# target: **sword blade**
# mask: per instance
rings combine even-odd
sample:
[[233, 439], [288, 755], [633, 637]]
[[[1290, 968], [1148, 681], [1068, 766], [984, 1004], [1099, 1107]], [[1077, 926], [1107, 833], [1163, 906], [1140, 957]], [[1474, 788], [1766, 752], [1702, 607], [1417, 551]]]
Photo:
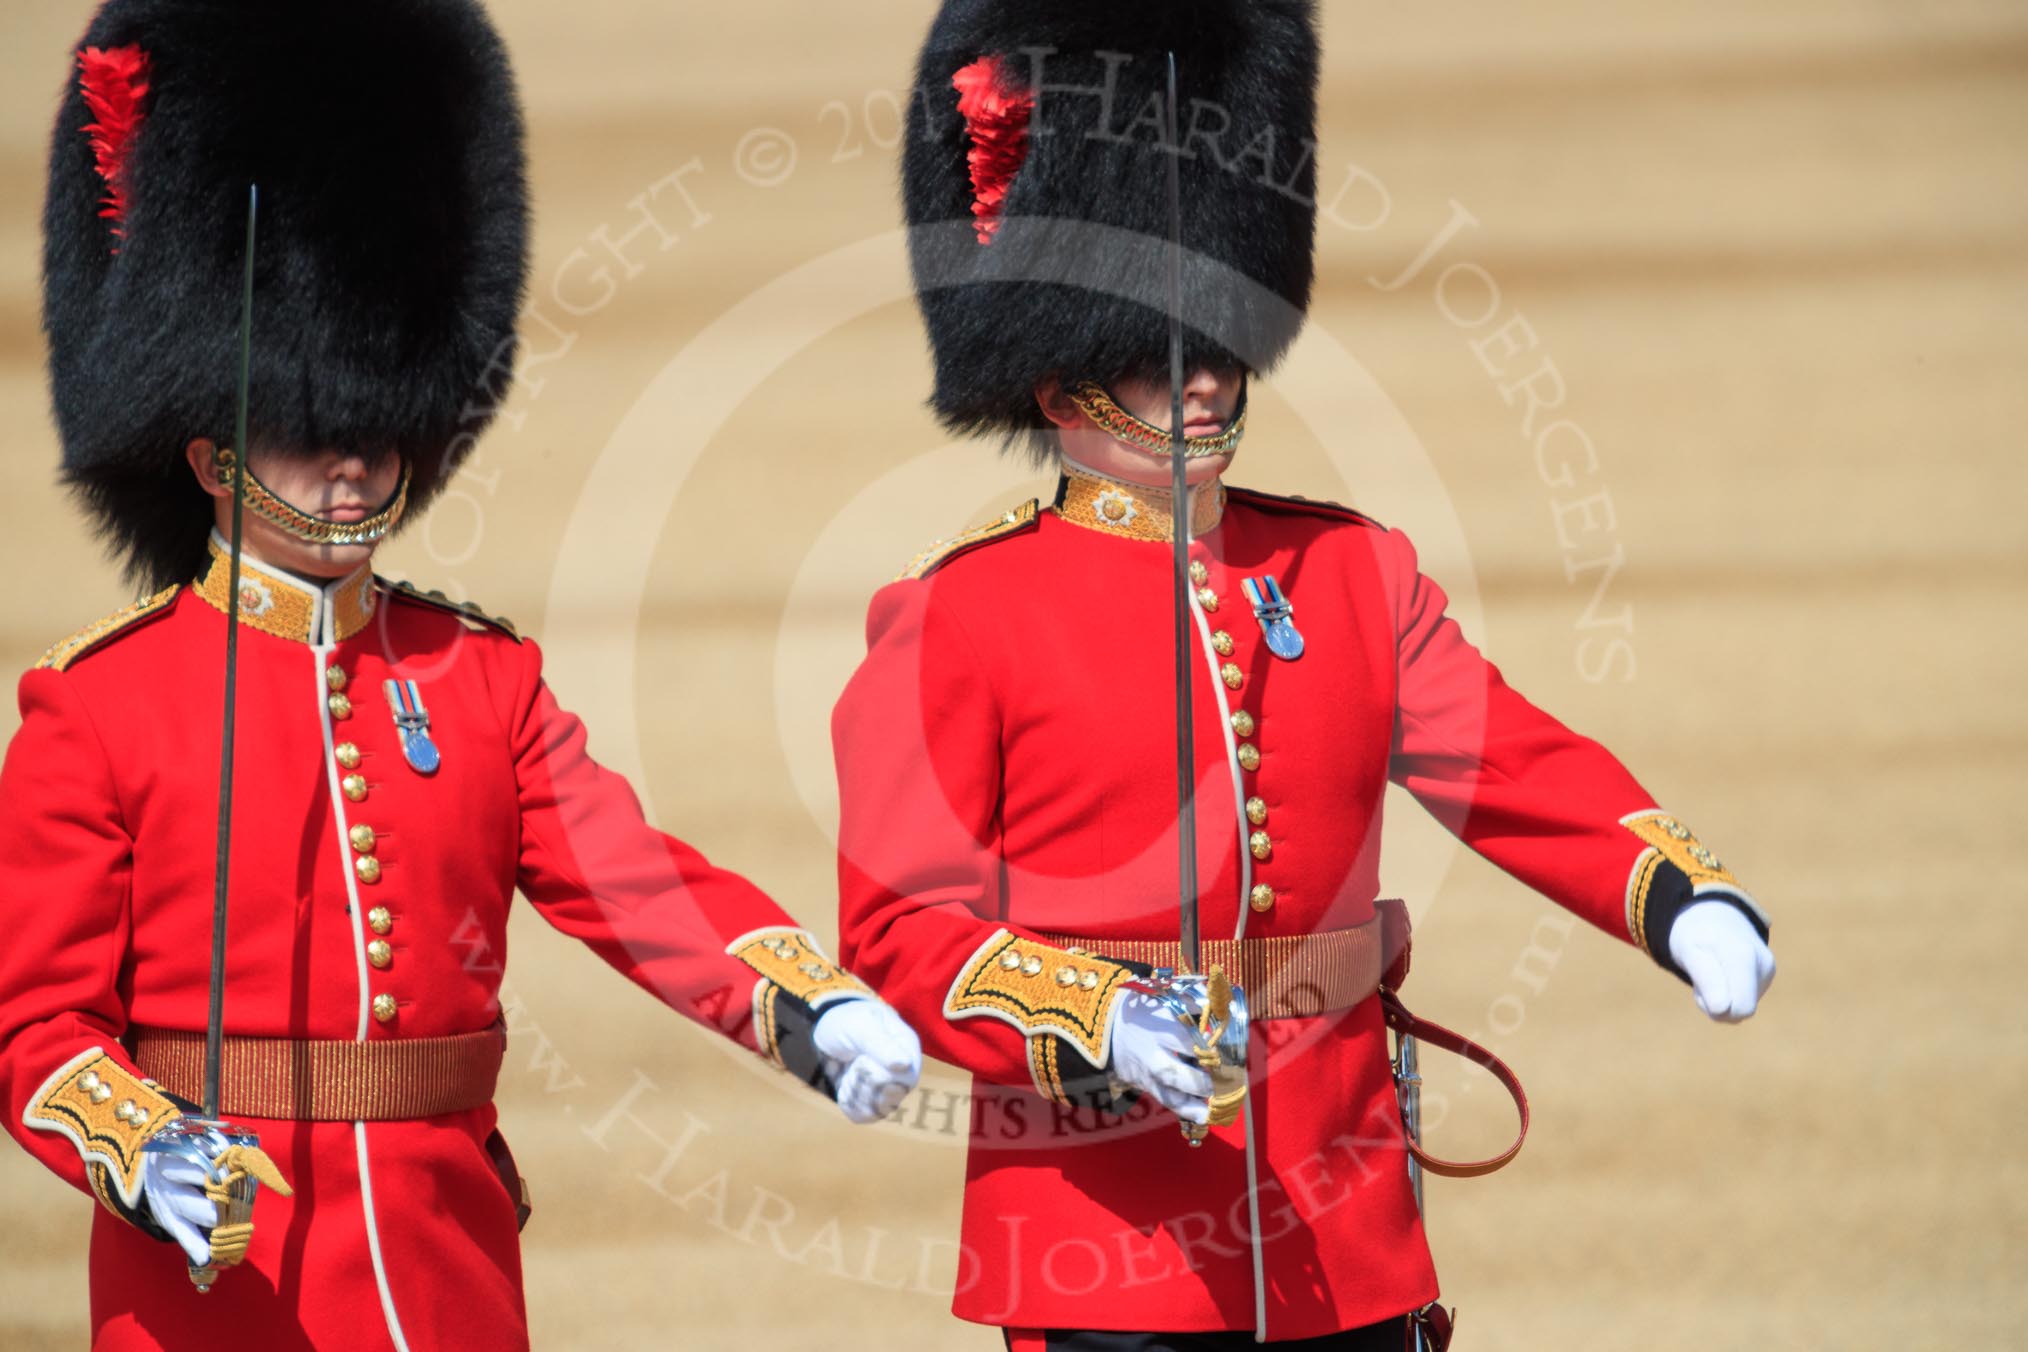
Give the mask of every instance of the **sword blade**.
[[[1414, 1037], [1404, 1033], [1398, 1035], [1395, 1062], [1395, 1074], [1400, 1100], [1401, 1115], [1407, 1139], [1417, 1145], [1421, 1145], [1421, 1082], [1417, 1044]], [[1418, 1214], [1423, 1212], [1423, 1170], [1419, 1161], [1410, 1153], [1407, 1166]]]
[[1188, 571], [1191, 518], [1184, 439], [1182, 242], [1176, 58], [1168, 53], [1165, 140], [1170, 233], [1168, 280], [1168, 313], [1171, 402], [1170, 445], [1176, 701], [1176, 762], [1178, 786], [1179, 904], [1181, 951], [1188, 971], [1201, 971], [1196, 840], [1192, 673], [1194, 628]]
[[215, 870], [209, 998], [203, 1070], [202, 1112], [207, 1121], [220, 1121], [223, 1010], [236, 723], [237, 647], [246, 477], [249, 471], [248, 424], [255, 251], [258, 207], [258, 188], [250, 183], [248, 196], [235, 434], [233, 488], [218, 821]]

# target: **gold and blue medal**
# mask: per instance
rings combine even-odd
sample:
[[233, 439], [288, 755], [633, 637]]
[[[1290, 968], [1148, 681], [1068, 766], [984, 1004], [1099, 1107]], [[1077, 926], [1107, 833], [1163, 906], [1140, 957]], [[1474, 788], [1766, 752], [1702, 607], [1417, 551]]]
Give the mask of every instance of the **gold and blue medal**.
[[1301, 658], [1305, 649], [1305, 640], [1292, 622], [1293, 608], [1274, 575], [1266, 575], [1261, 578], [1245, 578], [1242, 585], [1257, 621], [1261, 625], [1266, 645], [1273, 656], [1291, 661]]
[[405, 759], [418, 774], [433, 775], [441, 765], [441, 754], [430, 734], [430, 718], [415, 680], [388, 679], [383, 685], [393, 714]]

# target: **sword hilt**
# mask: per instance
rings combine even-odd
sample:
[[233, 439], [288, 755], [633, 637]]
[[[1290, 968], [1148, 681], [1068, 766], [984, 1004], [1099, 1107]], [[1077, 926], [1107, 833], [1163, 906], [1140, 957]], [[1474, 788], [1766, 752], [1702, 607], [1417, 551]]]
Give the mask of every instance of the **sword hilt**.
[[[258, 1149], [259, 1135], [223, 1121], [188, 1116], [179, 1118], [151, 1135], [142, 1145], [143, 1153], [168, 1155], [198, 1164], [213, 1184], [222, 1183], [226, 1177], [218, 1164], [234, 1146]], [[242, 1226], [249, 1223], [260, 1183], [253, 1173], [243, 1171], [233, 1182], [211, 1233], [228, 1226]], [[203, 1265], [187, 1265], [190, 1280], [198, 1293], [208, 1293], [225, 1266], [214, 1262]]]
[[1245, 990], [1229, 982], [1220, 966], [1214, 964], [1208, 973], [1202, 975], [1157, 967], [1149, 976], [1125, 983], [1123, 987], [1156, 1000], [1192, 1031], [1193, 1058], [1214, 1080], [1207, 1123], [1181, 1122], [1182, 1135], [1193, 1147], [1202, 1145], [1212, 1126], [1227, 1126], [1238, 1119], [1246, 1097], [1248, 1085], [1247, 1058], [1250, 1018]]

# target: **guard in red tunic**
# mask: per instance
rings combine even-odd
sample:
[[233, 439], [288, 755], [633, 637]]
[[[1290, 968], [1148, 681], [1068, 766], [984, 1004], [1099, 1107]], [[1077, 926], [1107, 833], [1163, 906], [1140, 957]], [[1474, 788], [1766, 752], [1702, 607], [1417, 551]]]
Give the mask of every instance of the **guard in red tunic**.
[[[927, 551], [870, 604], [867, 654], [833, 716], [841, 798], [841, 956], [920, 1029], [930, 1053], [976, 1076], [956, 1314], [1005, 1328], [1010, 1348], [1178, 1351], [1273, 1344], [1396, 1350], [1439, 1290], [1416, 1204], [1387, 1040], [1402, 957], [1388, 940], [1378, 854], [1384, 790], [1399, 783], [1471, 846], [1558, 903], [1691, 980], [1706, 1013], [1726, 1021], [1751, 1015], [1774, 970], [1762, 914], [1729, 871], [1607, 752], [1522, 699], [1462, 634], [1406, 537], [1351, 509], [1228, 487], [1223, 476], [1243, 435], [1247, 378], [1271, 368], [1298, 333], [1312, 280], [1316, 41], [1306, 0], [1004, 4], [948, 0], [923, 48], [903, 170], [914, 268], [936, 362], [935, 410], [952, 430], [1001, 434], [1061, 467], [1056, 494]], [[1204, 951], [1247, 995], [1249, 1080], [1241, 1111], [1194, 1054], [1192, 1034], [1146, 987], [1149, 969], [1179, 967], [1171, 531], [1187, 512], [1198, 892]], [[1166, 63], [1179, 68], [1188, 502], [1171, 500]], [[1175, 1127], [1209, 1128], [1200, 1148]]]
[[[20, 683], [21, 724], [0, 770], [0, 806], [20, 843], [0, 867], [0, 1103], [10, 1131], [37, 1160], [102, 1202], [90, 1248], [93, 1346], [103, 1349], [502, 1349], [527, 1345], [517, 1231], [526, 1203], [491, 1104], [506, 1039], [498, 996], [514, 892], [659, 1000], [831, 1094], [854, 1121], [882, 1117], [912, 1085], [920, 1058], [912, 1032], [760, 890], [647, 824], [628, 785], [587, 756], [585, 731], [545, 686], [540, 650], [501, 619], [373, 574], [375, 543], [438, 493], [504, 396], [527, 263], [522, 126], [504, 50], [470, 0], [112, 0], [81, 42], [54, 134], [46, 219], [46, 323], [66, 476], [147, 596], [57, 645]], [[188, 1130], [204, 1058], [228, 613], [240, 619], [221, 1115], [259, 1140], [205, 1165], [160, 1152], [165, 1127]], [[248, 455], [232, 445], [248, 182], [261, 188]], [[240, 583], [222, 537], [238, 476], [247, 497]], [[250, 1223], [220, 1214], [223, 1178], [261, 1182]], [[220, 1273], [202, 1295], [178, 1261]]]

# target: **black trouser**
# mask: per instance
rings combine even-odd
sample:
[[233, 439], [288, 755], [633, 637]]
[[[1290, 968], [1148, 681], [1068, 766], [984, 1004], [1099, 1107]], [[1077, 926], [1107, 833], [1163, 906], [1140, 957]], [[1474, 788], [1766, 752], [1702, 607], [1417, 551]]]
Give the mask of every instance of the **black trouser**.
[[[1250, 1332], [1142, 1333], [1101, 1331], [1047, 1330], [1044, 1341], [1048, 1352], [1236, 1352], [1259, 1347]], [[1398, 1318], [1318, 1337], [1288, 1342], [1271, 1342], [1266, 1346], [1285, 1352], [1403, 1352], [1406, 1334], [1405, 1319]]]

